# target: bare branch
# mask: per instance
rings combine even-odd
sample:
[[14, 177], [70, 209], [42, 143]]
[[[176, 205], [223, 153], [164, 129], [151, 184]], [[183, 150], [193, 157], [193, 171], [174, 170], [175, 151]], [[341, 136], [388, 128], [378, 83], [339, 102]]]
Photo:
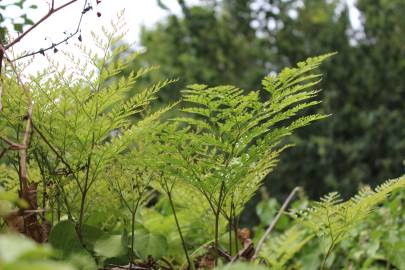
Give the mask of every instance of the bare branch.
[[0, 134], [0, 139], [4, 141], [4, 142], [10, 146], [9, 150], [20, 150], [25, 148], [25, 146], [14, 142], [4, 136], [1, 136]]
[[[82, 12], [76, 28], [74, 32], [69, 34], [63, 39], [58, 42], [54, 43], [53, 43], [49, 46], [45, 48], [42, 48], [38, 50], [31, 52], [30, 52], [12, 60], [12, 62], [17, 61], [24, 58], [36, 55], [37, 54], [44, 54], [46, 51], [54, 49], [61, 44], [65, 43], [77, 34], [79, 33], [83, 17], [91, 8], [92, 7], [86, 7], [89, 0], [85, 0]], [[79, 39], [81, 42], [81, 38], [79, 35]]]
[[[272, 222], [265, 232], [261, 239], [259, 241], [254, 254], [251, 258], [251, 260], [254, 260], [258, 256], [260, 251], [262, 248], [265, 241], [268, 237], [271, 232], [274, 228], [281, 216], [284, 212], [287, 207], [295, 194], [297, 192], [300, 190], [300, 187], [295, 187], [291, 192], [284, 202], [282, 206], [276, 216], [272, 221]], [[243, 254], [247, 253], [249, 249], [252, 249], [252, 244], [248, 245], [242, 250], [232, 258], [231, 263], [232, 263], [239, 259], [239, 258], [243, 256]]]
[[38, 21], [34, 24], [27, 30], [11, 42], [4, 47], [5, 50], [9, 49], [17, 43], [21, 41], [25, 36], [37, 27], [55, 13], [64, 8], [78, 1], [79, 0], [72, 0], [64, 4], [57, 8], [54, 8], [54, 1], [52, 1], [52, 5], [51, 8], [48, 13], [44, 16]]
[[253, 259], [257, 257], [265, 241], [268, 237], [271, 232], [274, 228], [281, 216], [287, 207], [294, 196], [296, 192], [300, 191], [300, 187], [295, 187], [291, 192], [284, 202], [282, 206], [276, 216], [272, 221], [272, 222], [258, 243], [257, 247], [254, 254]]
[[33, 129], [38, 133], [41, 138], [45, 143], [55, 154], [67, 168], [69, 171], [69, 173], [74, 174], [74, 172], [69, 164], [58, 151], [46, 138], [40, 130], [32, 123]]

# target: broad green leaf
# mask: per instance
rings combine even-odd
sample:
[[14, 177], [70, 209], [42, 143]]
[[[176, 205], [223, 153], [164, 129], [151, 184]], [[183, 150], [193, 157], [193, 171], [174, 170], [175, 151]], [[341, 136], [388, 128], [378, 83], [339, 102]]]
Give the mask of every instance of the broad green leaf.
[[123, 240], [122, 235], [112, 235], [105, 238], [97, 240], [94, 245], [94, 250], [96, 254], [102, 257], [108, 258], [117, 257], [125, 254], [125, 248], [123, 244]]
[[51, 245], [57, 249], [63, 251], [64, 255], [67, 255], [78, 252], [81, 252], [83, 249], [82, 245], [81, 245], [76, 231], [75, 226], [72, 222], [68, 221], [62, 221], [54, 226], [49, 236], [48, 240]]
[[145, 230], [140, 230], [135, 232], [134, 246], [135, 252], [143, 259], [147, 259], [149, 255], [156, 259], [160, 258], [166, 254], [168, 250], [168, 246], [166, 238], [160, 234], [153, 234]]
[[224, 266], [215, 268], [215, 270], [268, 270], [268, 268], [264, 267], [265, 266], [251, 264], [238, 262], [236, 263], [228, 264]]
[[81, 252], [73, 254], [68, 257], [68, 261], [73, 265], [79, 270], [97, 270], [98, 267], [97, 266], [94, 259], [87, 251], [84, 250]]
[[76, 270], [76, 268], [65, 263], [46, 261], [35, 262], [29, 261], [25, 261], [27, 262], [19, 262], [8, 264], [7, 264], [3, 266], [0, 264], [0, 269], [5, 270]]
[[47, 246], [40, 246], [31, 240], [19, 235], [10, 234], [0, 235], [0, 262], [10, 262], [18, 260], [24, 256], [31, 257], [44, 257], [47, 255], [51, 254], [51, 249]]

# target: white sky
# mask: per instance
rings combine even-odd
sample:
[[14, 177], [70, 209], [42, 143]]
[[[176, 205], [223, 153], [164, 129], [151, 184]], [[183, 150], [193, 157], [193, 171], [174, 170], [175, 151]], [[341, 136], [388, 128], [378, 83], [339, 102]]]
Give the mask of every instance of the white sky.
[[[168, 15], [169, 13], [158, 6], [156, 0], [102, 0], [98, 6], [95, 0], [88, 0], [95, 9], [84, 15], [81, 27], [82, 31], [83, 42], [91, 39], [90, 31], [101, 32], [101, 25], [108, 26], [111, 20], [115, 20], [118, 14], [121, 10], [125, 9], [125, 20], [127, 24], [129, 32], [125, 39], [132, 43], [138, 41], [140, 29], [142, 25], [151, 26], [156, 22]], [[70, 33], [75, 31], [85, 0], [80, 0], [55, 14], [48, 19], [25, 37], [22, 42], [16, 44], [13, 48], [14, 52], [18, 54], [24, 51], [36, 51], [41, 48], [49, 47], [52, 42], [57, 43], [65, 37], [64, 31]], [[35, 4], [38, 8], [33, 10], [28, 10], [28, 18], [36, 22], [48, 12], [50, 0], [28, 0], [25, 7]], [[34, 72], [47, 64], [46, 58], [41, 55], [36, 55], [34, 62], [27, 71]], [[6, 17], [18, 17], [22, 12], [18, 7], [8, 7], [5, 12]], [[180, 8], [176, 0], [166, 0], [162, 2], [176, 13], [180, 13]], [[69, 44], [58, 46], [59, 50], [67, 49], [72, 50], [74, 47]], [[55, 0], [55, 8], [69, 1], [67, 0]], [[2, 4], [12, 3], [16, 1], [10, 0], [3, 0]], [[96, 12], [100, 12], [103, 16], [97, 17]], [[71, 42], [77, 42], [77, 38], [72, 38]], [[60, 55], [56, 54], [54, 58], [59, 59]], [[86, 45], [92, 45], [89, 41]], [[51, 50], [47, 54], [53, 54]], [[197, 1], [188, 1], [192, 3]], [[11, 35], [15, 36], [15, 32]], [[49, 39], [45, 40], [46, 36]]]
[[[88, 0], [95, 9], [84, 16], [84, 20], [81, 27], [84, 31], [91, 29], [96, 31], [100, 24], [108, 23], [111, 19], [115, 19], [117, 13], [123, 9], [127, 10], [125, 16], [130, 30], [130, 34], [127, 38], [135, 40], [138, 36], [141, 25], [152, 25], [157, 21], [166, 16], [168, 12], [158, 7], [156, 0], [102, 0], [98, 6], [95, 0]], [[50, 36], [57, 41], [59, 37], [63, 37], [63, 31], [72, 32], [75, 28], [85, 1], [79, 0], [68, 7], [60, 11], [54, 15], [27, 36], [24, 43], [29, 47], [28, 44], [36, 44], [36, 47], [43, 45], [49, 45], [49, 42], [44, 42], [44, 37]], [[28, 0], [25, 6], [27, 7], [33, 4], [39, 8], [28, 11], [28, 17], [35, 22], [47, 13], [50, 0]], [[177, 13], [181, 10], [176, 0], [165, 0], [164, 3], [173, 11]], [[17, 17], [22, 11], [16, 7], [9, 7], [6, 11], [6, 17]], [[69, 1], [67, 0], [55, 0], [55, 6], [57, 7]], [[5, 4], [16, 1], [14, 0], [3, 0], [2, 3]], [[96, 15], [97, 10], [103, 15], [99, 18]]]
[[[94, 10], [85, 15], [82, 24], [82, 34], [84, 43], [90, 36], [89, 32], [93, 31], [97, 32], [101, 31], [101, 25], [108, 25], [111, 20], [116, 18], [116, 14], [125, 8], [125, 17], [129, 32], [125, 39], [130, 43], [139, 41], [139, 33], [142, 25], [151, 26], [156, 22], [168, 15], [168, 11], [161, 9], [157, 4], [157, 0], [101, 0], [100, 4], [96, 6], [96, 0], [88, 0], [94, 8]], [[44, 47], [48, 47], [53, 42], [57, 42], [65, 38], [64, 31], [70, 32], [74, 32], [84, 4], [84, 0], [80, 0], [70, 6], [60, 11], [51, 17], [32, 32], [27, 35], [22, 41], [13, 48], [15, 52], [20, 53], [26, 50], [30, 51], [37, 50]], [[34, 22], [40, 19], [48, 10], [50, 0], [28, 0], [25, 6], [35, 5], [39, 7], [37, 9], [28, 11], [28, 18], [32, 19]], [[46, 58], [41, 55], [37, 55], [31, 71], [38, 70], [46, 64]], [[180, 10], [177, 0], [163, 0], [162, 2], [174, 12], [179, 14]], [[21, 9], [9, 7], [5, 12], [6, 17], [18, 17], [21, 13]], [[359, 14], [352, 8], [350, 14], [352, 22], [357, 23]], [[70, 50], [74, 47], [69, 44], [58, 47], [59, 51], [68, 48]], [[65, 3], [69, 0], [55, 0], [55, 7]], [[13, 0], [3, 0], [1, 4], [16, 2]], [[198, 3], [198, 0], [187, 0], [188, 4]], [[97, 10], [103, 15], [99, 18], [96, 15]], [[347, 0], [350, 6], [353, 6], [353, 0]], [[73, 38], [71, 42], [76, 42], [77, 38]], [[51, 40], [45, 40], [45, 37], [51, 38]], [[49, 50], [48, 54], [53, 53]]]

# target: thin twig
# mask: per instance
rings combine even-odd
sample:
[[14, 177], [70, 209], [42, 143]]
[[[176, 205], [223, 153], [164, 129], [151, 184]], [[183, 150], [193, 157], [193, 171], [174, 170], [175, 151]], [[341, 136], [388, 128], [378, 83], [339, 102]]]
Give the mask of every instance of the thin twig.
[[219, 224], [220, 214], [223, 198], [223, 194], [225, 186], [225, 184], [223, 180], [221, 183], [221, 187], [219, 193], [218, 204], [217, 211], [213, 214], [215, 214], [215, 239], [214, 244], [215, 252], [217, 253], [215, 257], [215, 266], [217, 266], [218, 262], [218, 258], [219, 240]]
[[20, 150], [25, 148], [25, 146], [14, 142], [4, 136], [1, 136], [0, 134], [0, 139], [4, 141], [4, 142], [10, 146], [9, 150]]
[[188, 264], [188, 268], [186, 269], [194, 269], [191, 259], [188, 253], [184, 237], [183, 236], [181, 228], [176, 212], [172, 196], [172, 194], [173, 184], [171, 188], [169, 188], [167, 181], [168, 180], [163, 180], [163, 176], [161, 174], [161, 184], [166, 193], [168, 197], [170, 205], [172, 210], [176, 225], [181, 241], [184, 253], [185, 253], [186, 259]]
[[287, 198], [284, 202], [282, 206], [276, 216], [272, 221], [272, 222], [265, 232], [264, 234], [258, 243], [257, 247], [256, 248], [255, 253], [252, 259], [254, 259], [258, 256], [261, 249], [265, 241], [274, 228], [281, 216], [284, 212], [287, 207], [294, 196], [296, 192], [300, 191], [300, 187], [295, 187], [291, 192]]
[[[75, 175], [75, 172], [70, 165], [58, 151], [48, 140], [44, 135], [36, 126], [33, 122], [32, 124], [33, 130], [37, 133], [44, 142], [54, 153], [61, 161], [67, 168], [70, 174], [71, 174], [77, 179]], [[79, 182], [77, 182], [79, 188], [82, 193], [82, 188]]]
[[11, 42], [8, 44], [4, 46], [5, 50], [7, 50], [13, 46], [17, 43], [21, 41], [25, 36], [37, 27], [55, 13], [64, 8], [78, 1], [79, 0], [72, 0], [64, 4], [57, 8], [54, 8], [54, 4], [52, 0], [52, 6], [51, 8], [45, 16], [44, 16], [38, 21], [34, 24], [27, 30]]
[[[25, 54], [10, 61], [14, 62], [22, 59], [28, 57], [33, 56], [37, 54], [43, 54], [47, 51], [53, 49], [54, 49], [58, 46], [63, 43], [65, 43], [73, 37], [78, 33], [79, 33], [84, 14], [85, 14], [91, 9], [86, 8], [88, 1], [89, 0], [85, 0], [82, 12], [76, 28], [74, 32], [69, 34], [63, 39], [58, 42], [54, 43], [53, 43], [49, 46], [45, 48], [42, 48], [38, 50], [31, 52]], [[57, 8], [60, 9], [60, 8], [61, 7]], [[66, 3], [65, 6], [66, 8]]]

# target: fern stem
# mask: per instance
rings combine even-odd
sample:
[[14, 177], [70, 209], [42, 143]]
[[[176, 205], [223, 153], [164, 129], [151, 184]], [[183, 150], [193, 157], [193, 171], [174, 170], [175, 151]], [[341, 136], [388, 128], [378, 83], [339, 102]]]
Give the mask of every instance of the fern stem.
[[218, 261], [218, 250], [219, 242], [218, 244], [219, 234], [219, 211], [218, 209], [215, 213], [215, 239], [214, 243], [215, 255], [215, 265], [217, 265]]
[[235, 206], [233, 202], [231, 206], [233, 210], [233, 217], [230, 218], [233, 218], [233, 228], [234, 232], [235, 246], [235, 254], [238, 254], [239, 250], [238, 241], [238, 219], [236, 215], [235, 214]]
[[134, 238], [135, 226], [135, 216], [136, 212], [135, 211], [131, 211], [131, 244], [131, 252], [130, 265], [129, 269], [132, 269], [132, 267], [134, 259], [134, 244], [135, 236]]
[[[57, 208], [56, 212], [57, 210], [57, 221], [60, 222], [61, 216], [61, 209], [60, 194], [59, 187], [57, 193], [56, 198]], [[69, 214], [68, 213], [68, 218], [71, 218], [70, 212], [68, 212]]]
[[332, 251], [335, 245], [334, 240], [332, 240], [332, 242], [328, 249], [327, 253], [326, 254], [323, 259], [320, 270], [324, 270], [326, 265], [327, 260], [331, 254]]
[[236, 218], [235, 209], [234, 200], [233, 196], [232, 196], [230, 208], [230, 213], [228, 221], [229, 221], [229, 253], [231, 257], [232, 255], [233, 248], [232, 243], [233, 245], [232, 238], [232, 234], [234, 234], [234, 241], [236, 249], [234, 250], [236, 251], [235, 254], [239, 253], [238, 252], [238, 244], [237, 229]]
[[229, 253], [231, 257], [232, 255], [232, 233], [233, 219], [232, 206], [231, 208], [229, 220], [229, 229], [228, 227], [229, 233], [228, 231], [229, 235]]
[[188, 269], [192, 269], [194, 268], [193, 266], [187, 250], [185, 242], [181, 229], [177, 216], [172, 197], [171, 191], [168, 188], [166, 191], [168, 196], [171, 208], [173, 212], [173, 214], [178, 232], [181, 239], [182, 245], [187, 261], [188, 265]]
[[224, 181], [222, 181], [218, 200], [218, 204], [217, 209], [215, 212], [215, 236], [214, 247], [216, 255], [215, 260], [215, 265], [219, 264], [218, 263], [218, 258], [219, 240], [219, 219], [221, 210], [221, 206], [223, 198], [222, 197], [224, 189]]
[[[135, 204], [134, 200], [133, 203], [133, 208], [131, 212], [132, 216], [131, 223], [131, 234], [132, 232], [131, 239], [131, 254], [130, 269], [132, 269], [133, 262], [135, 257], [134, 254], [134, 250], [135, 232], [135, 222], [136, 214], [138, 210], [143, 194], [144, 190], [140, 192], [138, 191], [138, 198]], [[134, 190], [133, 191], [134, 193]]]
[[[45, 173], [44, 168], [39, 160], [39, 157], [37, 151], [33, 151], [33, 154], [39, 168], [42, 182], [42, 209], [44, 209], [45, 211], [46, 205], [46, 198], [47, 194], [46, 183], [47, 185], [46, 177]], [[41, 218], [44, 223], [45, 220], [45, 212], [44, 210], [41, 214]]]
[[[84, 212], [87, 195], [88, 190], [88, 186], [89, 174], [91, 163], [91, 155], [89, 155], [88, 158], [86, 166], [87, 166], [85, 181], [83, 188], [83, 192], [81, 194], [81, 199], [79, 217], [77, 229], [78, 236], [82, 246], [85, 247], [84, 241], [82, 233], [82, 229], [84, 216]], [[94, 141], [94, 132], [93, 134], [93, 143]]]
[[82, 229], [84, 216], [84, 211], [87, 194], [87, 191], [86, 188], [82, 194], [81, 198], [79, 214], [79, 218], [77, 226], [77, 233], [82, 246], [84, 247], [85, 246], [82, 233]]

